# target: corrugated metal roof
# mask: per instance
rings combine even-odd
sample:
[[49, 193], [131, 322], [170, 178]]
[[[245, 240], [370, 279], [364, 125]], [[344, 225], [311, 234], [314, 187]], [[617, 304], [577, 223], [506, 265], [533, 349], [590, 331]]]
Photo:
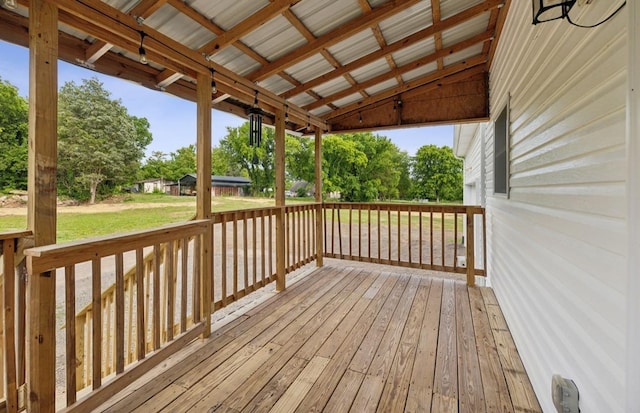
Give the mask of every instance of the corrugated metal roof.
[[402, 75], [402, 79], [406, 82], [413, 80], [426, 75], [434, 73], [437, 69], [437, 64], [438, 63], [434, 62], [421, 67], [408, 72]]
[[242, 75], [245, 75], [252, 72], [256, 69], [260, 67], [260, 63], [256, 61], [233, 46], [231, 46], [212, 56], [211, 60], [225, 67], [230, 70]]
[[430, 37], [426, 39], [392, 54], [392, 56], [398, 66], [402, 66], [406, 64], [410, 63], [420, 58], [435, 52], [435, 41], [433, 37]]
[[356, 102], [362, 99], [362, 95], [359, 93], [355, 93], [350, 95], [343, 98], [337, 100], [333, 102], [334, 105], [339, 107], [343, 107], [348, 105], [349, 104]]
[[362, 14], [362, 12], [357, 0], [315, 0], [311, 1], [303, 1], [291, 7], [291, 11], [298, 17], [314, 36], [319, 37], [323, 35], [350, 20]]
[[301, 82], [306, 82], [319, 76], [329, 72], [335, 68], [320, 54], [316, 54], [286, 69], [286, 72], [292, 76], [297, 80]]
[[225, 30], [229, 30], [259, 10], [270, 4], [269, 0], [217, 0], [213, 1], [209, 0], [195, 0], [190, 2], [186, 1], [191, 7], [197, 10], [216, 24]]
[[213, 33], [196, 22], [169, 5], [164, 5], [155, 13], [146, 19], [144, 23], [150, 27], [154, 28], [168, 37], [181, 43], [194, 50], [201, 47], [216, 37]]
[[282, 15], [277, 17], [262, 25], [241, 39], [245, 44], [260, 54], [268, 60], [273, 61], [307, 42], [297, 29], [290, 24]]
[[392, 43], [397, 41], [427, 27], [432, 25], [432, 21], [431, 6], [429, 1], [422, 1], [416, 5], [389, 18], [383, 21], [379, 25], [387, 43]]
[[363, 82], [374, 77], [390, 71], [391, 70], [388, 63], [386, 59], [382, 58], [375, 61], [361, 68], [355, 70], [351, 72], [352, 77], [359, 83]]
[[373, 33], [370, 29], [365, 29], [359, 33], [327, 49], [342, 65], [344, 65], [372, 52], [381, 49]]
[[[103, 56], [95, 53], [96, 70], [120, 74], [152, 87], [156, 79], [168, 92], [193, 99], [195, 95], [194, 73], [207, 69], [211, 63], [204, 61], [201, 53], [193, 53], [229, 30], [234, 30], [234, 37], [223, 43], [210, 60], [234, 73], [219, 70], [232, 97], [225, 106], [235, 113], [234, 105], [245, 110], [242, 98], [247, 88], [264, 87], [263, 93], [271, 95], [260, 103], [272, 113], [286, 101], [295, 106], [321, 106], [313, 109], [312, 114], [330, 117], [332, 111], [362, 100], [362, 83], [376, 79], [377, 84], [367, 84], [367, 104], [375, 111], [377, 101], [389, 97], [382, 91], [401, 86], [387, 59], [389, 55], [398, 67], [407, 66], [436, 51], [434, 32], [430, 31], [409, 40], [405, 39], [433, 25], [432, 0], [366, 0], [368, 4], [361, 0], [300, 0], [290, 8], [283, 1], [279, 10], [271, 10], [277, 3], [267, 0], [161, 0], [157, 3], [140, 0], [85, 0], [72, 7], [62, 2], [60, 30], [80, 40], [76, 43], [70, 42], [68, 36], [61, 36], [66, 60], [82, 63], [87, 47], [97, 39], [115, 45]], [[483, 0], [439, 0], [441, 20], [447, 26], [446, 18], [467, 11], [468, 19], [440, 31], [444, 48], [485, 32], [494, 35], [506, 7], [498, 8], [499, 4], [471, 9], [475, 5], [482, 5]], [[158, 63], [152, 61], [144, 68], [138, 62], [137, 33], [144, 30], [156, 43], [166, 37], [172, 39], [164, 46], [175, 50]], [[449, 72], [438, 72], [437, 61], [401, 75], [404, 83], [428, 75], [424, 82], [441, 80]], [[491, 58], [481, 43], [442, 59], [446, 66], [485, 53], [484, 59], [476, 59], [478, 63]], [[289, 127], [300, 129], [307, 125], [290, 125], [308, 116], [302, 108], [294, 108]], [[107, 21], [123, 20], [111, 27], [103, 22], [94, 23], [89, 16], [96, 12], [104, 14]], [[255, 27], [248, 26], [246, 18], [267, 13]], [[10, 19], [3, 19], [10, 11], [0, 13], [0, 24], [16, 24]], [[22, 2], [16, 13], [26, 16], [27, 8]], [[138, 13], [146, 18], [138, 24], [132, 18]], [[473, 68], [476, 73], [486, 69], [486, 65], [479, 64]], [[18, 35], [27, 36], [25, 29], [11, 29]], [[340, 110], [338, 116], [360, 108], [354, 105], [352, 109]], [[164, 65], [188, 72], [175, 74]], [[87, 8], [85, 21], [77, 14]], [[132, 61], [122, 66], [122, 56]], [[171, 88], [171, 82], [179, 82], [179, 87]], [[376, 38], [378, 28], [384, 39]], [[324, 120], [316, 119], [316, 126]]]
[[487, 31], [487, 26], [489, 22], [489, 14], [482, 14], [466, 22], [464, 26], [457, 26], [442, 32], [443, 47], [447, 47], [451, 45], [483, 32]]
[[441, 0], [440, 8], [441, 12], [441, 19], [443, 20], [454, 15], [463, 11], [475, 5], [482, 3], [485, 0]]

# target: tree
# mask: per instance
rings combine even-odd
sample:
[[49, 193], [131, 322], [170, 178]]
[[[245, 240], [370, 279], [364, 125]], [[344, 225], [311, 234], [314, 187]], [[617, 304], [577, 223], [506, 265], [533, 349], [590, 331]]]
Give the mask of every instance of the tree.
[[167, 178], [169, 174], [169, 168], [167, 160], [167, 154], [163, 152], [159, 151], [153, 151], [142, 167], [140, 168], [139, 179]]
[[435, 199], [437, 203], [443, 200], [453, 201], [462, 199], [463, 185], [463, 163], [461, 159], [455, 157], [451, 148], [446, 146], [438, 147], [435, 145], [426, 145], [419, 148], [413, 161], [412, 170], [414, 180], [416, 196], [420, 198]]
[[326, 191], [335, 191], [340, 192], [343, 199], [349, 201], [370, 201], [378, 199], [393, 199], [399, 197], [399, 185], [401, 177], [408, 174], [408, 165], [402, 162], [403, 158], [402, 152], [388, 138], [370, 133], [352, 133], [354, 134], [328, 135], [323, 140], [323, 180]]
[[196, 164], [197, 160], [196, 153], [196, 148], [194, 144], [180, 148], [170, 154], [170, 159], [167, 163], [167, 178], [176, 181], [185, 175], [196, 172]]
[[28, 139], [28, 101], [18, 95], [18, 88], [0, 79], [0, 189], [27, 189]]
[[274, 187], [275, 181], [274, 161], [275, 143], [275, 131], [271, 128], [263, 128], [261, 145], [256, 147], [249, 145], [249, 123], [247, 122], [236, 128], [227, 127], [227, 135], [220, 142], [220, 147], [227, 158], [230, 170], [238, 171], [238, 174], [247, 176], [252, 180], [251, 191], [253, 195], [257, 195], [264, 194], [265, 191]]
[[285, 138], [285, 157], [287, 173], [293, 180], [302, 180], [311, 183], [315, 181], [315, 159], [314, 140], [307, 137], [296, 137], [288, 135]]
[[89, 202], [94, 204], [99, 186], [106, 182], [110, 183], [109, 187], [114, 188], [118, 185], [126, 182], [136, 175], [146, 147], [151, 140], [147, 119], [130, 116], [120, 100], [111, 99], [110, 94], [95, 77], [78, 84], [71, 82], [65, 83], [59, 92], [58, 155], [59, 181], [64, 192], [71, 196], [83, 198], [88, 194]]

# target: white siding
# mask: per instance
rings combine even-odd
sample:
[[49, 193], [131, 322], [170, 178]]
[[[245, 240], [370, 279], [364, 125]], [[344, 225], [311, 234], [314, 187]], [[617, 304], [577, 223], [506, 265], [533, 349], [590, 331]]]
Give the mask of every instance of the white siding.
[[[552, 374], [560, 374], [575, 381], [580, 391], [580, 406], [583, 412], [616, 412], [625, 410], [626, 270], [626, 174], [625, 125], [627, 63], [626, 32], [626, 9], [611, 22], [590, 30], [575, 28], [564, 22], [551, 22], [536, 26], [531, 25], [531, 2], [513, 1], [490, 75], [492, 117], [497, 115], [509, 99], [510, 105], [510, 198], [493, 194], [493, 124], [489, 121], [484, 129], [487, 203], [488, 269], [493, 286], [544, 411], [555, 411], [551, 401], [550, 382]], [[589, 6], [571, 11], [586, 21], [596, 21], [609, 14], [618, 2], [594, 2]], [[479, 163], [476, 145], [469, 145], [468, 162]]]

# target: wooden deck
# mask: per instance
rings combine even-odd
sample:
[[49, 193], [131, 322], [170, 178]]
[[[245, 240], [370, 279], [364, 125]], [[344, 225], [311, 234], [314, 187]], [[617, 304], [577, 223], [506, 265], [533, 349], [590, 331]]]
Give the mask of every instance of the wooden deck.
[[445, 412], [541, 412], [540, 408], [492, 290], [488, 288], [467, 287], [464, 281], [434, 278], [401, 269], [390, 272], [351, 267], [350, 263], [338, 262], [315, 271], [283, 292], [270, 298], [212, 334], [210, 339], [193, 344], [107, 402], [98, 410], [113, 412], [137, 411], [196, 412], [310, 412], [314, 411]]

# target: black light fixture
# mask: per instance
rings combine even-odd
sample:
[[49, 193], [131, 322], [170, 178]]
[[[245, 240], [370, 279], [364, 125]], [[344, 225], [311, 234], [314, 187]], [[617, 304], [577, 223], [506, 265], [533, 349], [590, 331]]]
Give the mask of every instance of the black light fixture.
[[569, 12], [576, 2], [576, 0], [533, 0], [533, 25], [558, 19], [563, 19], [568, 16]]
[[569, 13], [576, 2], [576, 0], [532, 0], [533, 10], [533, 25], [559, 19], [566, 19], [572, 25], [583, 28], [594, 28], [604, 23], [612, 18], [626, 5], [626, 0], [610, 15], [600, 22], [590, 25], [584, 25], [573, 22]]
[[260, 146], [262, 138], [262, 118], [264, 113], [258, 106], [258, 93], [256, 90], [255, 95], [254, 105], [249, 111], [249, 124], [250, 128], [249, 133], [249, 144], [255, 147]]
[[139, 49], [139, 62], [142, 64], [148, 64], [148, 61], [146, 57], [146, 52], [144, 47], [143, 46], [144, 39], [146, 35], [143, 31], [139, 31], [141, 39]]
[[212, 68], [210, 68], [211, 76], [211, 90], [214, 95], [217, 93], [217, 87], [215, 79], [215, 70]]

